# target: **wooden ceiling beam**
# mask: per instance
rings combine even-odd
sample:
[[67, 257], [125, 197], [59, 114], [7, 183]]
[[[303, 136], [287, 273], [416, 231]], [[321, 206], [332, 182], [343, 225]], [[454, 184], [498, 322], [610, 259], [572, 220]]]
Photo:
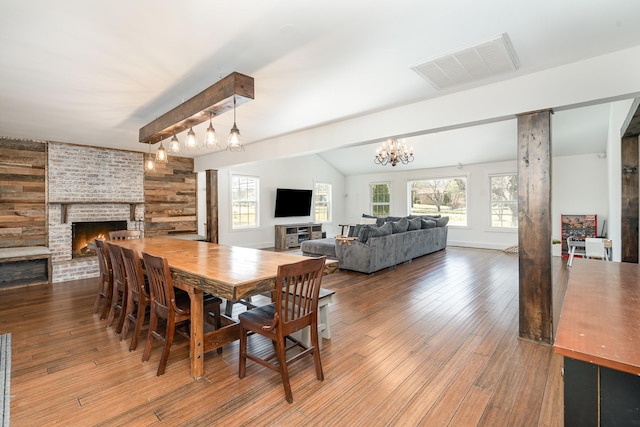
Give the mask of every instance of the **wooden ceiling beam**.
[[218, 81], [208, 88], [139, 129], [139, 143], [154, 144], [199, 124], [209, 119], [211, 112], [215, 117], [233, 108], [235, 97], [236, 107], [254, 99], [254, 78], [235, 72]]

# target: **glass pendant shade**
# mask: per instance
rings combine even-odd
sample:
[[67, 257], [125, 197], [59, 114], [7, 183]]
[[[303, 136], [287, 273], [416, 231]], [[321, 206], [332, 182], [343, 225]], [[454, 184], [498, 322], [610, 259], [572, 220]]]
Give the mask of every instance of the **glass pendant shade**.
[[164, 164], [168, 163], [168, 156], [166, 151], [164, 148], [162, 142], [156, 153], [156, 162], [162, 163]]
[[195, 134], [192, 128], [191, 127], [187, 134], [187, 136], [185, 142], [186, 147], [188, 150], [192, 150], [196, 148], [197, 144], [197, 142]]
[[227, 150], [232, 151], [243, 151], [244, 147], [241, 142], [240, 132], [236, 124], [236, 99], [234, 95], [234, 123], [229, 135], [228, 141]]
[[180, 151], [180, 144], [175, 134], [174, 134], [169, 144], [169, 151], [173, 153], [179, 153]]
[[217, 138], [216, 136], [215, 129], [213, 128], [211, 119], [212, 113], [210, 116], [210, 123], [208, 128], [205, 133], [204, 143], [203, 144], [204, 148], [209, 149], [218, 148]]

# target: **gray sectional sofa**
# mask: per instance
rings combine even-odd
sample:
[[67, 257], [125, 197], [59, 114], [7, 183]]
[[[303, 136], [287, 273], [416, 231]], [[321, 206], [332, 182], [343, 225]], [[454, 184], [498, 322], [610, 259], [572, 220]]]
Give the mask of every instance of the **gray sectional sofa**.
[[309, 240], [302, 243], [301, 248], [303, 255], [310, 256], [320, 256], [324, 255], [331, 259], [338, 259], [340, 269], [351, 270], [366, 273], [370, 273], [405, 262], [410, 261], [415, 258], [444, 249], [446, 246], [449, 217], [425, 216], [419, 217], [411, 216], [409, 217], [397, 217], [377, 218], [375, 225], [358, 225], [350, 227], [349, 235], [358, 239], [347, 242], [332, 238]]

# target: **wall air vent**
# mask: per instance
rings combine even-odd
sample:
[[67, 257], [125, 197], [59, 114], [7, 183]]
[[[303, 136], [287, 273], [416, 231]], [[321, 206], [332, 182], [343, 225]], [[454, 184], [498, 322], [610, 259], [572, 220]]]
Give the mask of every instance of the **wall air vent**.
[[498, 74], [516, 71], [518, 67], [517, 59], [508, 36], [506, 33], [485, 42], [411, 67], [417, 73], [431, 83], [436, 89], [442, 89], [465, 83], [481, 80]]

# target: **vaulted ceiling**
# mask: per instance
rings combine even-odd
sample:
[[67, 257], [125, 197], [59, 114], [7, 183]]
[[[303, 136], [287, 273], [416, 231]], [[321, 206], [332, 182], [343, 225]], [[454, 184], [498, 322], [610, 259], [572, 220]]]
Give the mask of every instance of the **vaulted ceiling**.
[[[255, 143], [424, 100], [433, 99], [640, 45], [640, 8], [635, 0], [604, 0], [584, 2], [544, 0], [526, 3], [507, 0], [480, 2], [471, 0], [438, 2], [400, 0], [393, 2], [354, 0], [297, 1], [231, 0], [196, 1], [151, 0], [96, 2], [78, 0], [1, 2], [0, 8], [0, 136], [66, 142], [147, 152], [147, 146], [138, 142], [138, 129], [234, 71], [255, 78], [255, 99], [237, 109], [237, 122], [248, 152]], [[438, 146], [439, 156], [424, 164], [416, 160], [414, 167], [429, 167], [510, 159], [515, 157], [515, 120], [504, 120], [479, 126], [428, 133], [410, 138], [413, 145]], [[503, 34], [507, 36], [515, 64], [513, 69], [439, 89], [415, 72], [412, 67], [485, 42]], [[608, 105], [592, 105], [558, 112], [554, 116], [555, 155], [605, 151]], [[355, 140], [320, 154], [346, 173], [367, 173], [372, 163], [373, 145]], [[214, 125], [223, 140], [233, 123], [232, 113], [214, 118]], [[207, 123], [194, 129], [201, 139]], [[472, 139], [473, 147], [463, 144]]]

